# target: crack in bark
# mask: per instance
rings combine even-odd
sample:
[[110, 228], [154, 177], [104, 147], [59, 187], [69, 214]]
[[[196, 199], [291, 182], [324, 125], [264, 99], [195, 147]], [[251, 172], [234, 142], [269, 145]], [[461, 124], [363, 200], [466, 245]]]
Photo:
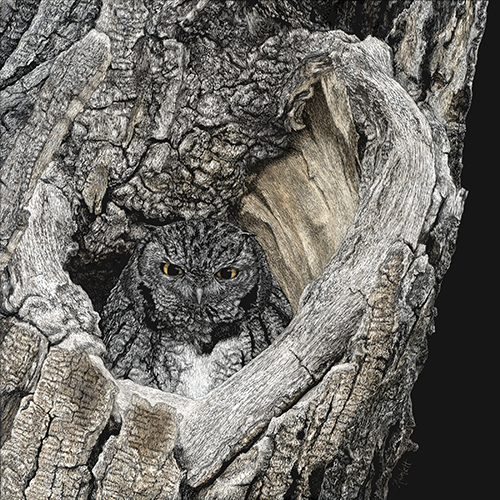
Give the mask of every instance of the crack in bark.
[[28, 475], [25, 480], [25, 487], [23, 493], [26, 499], [25, 491], [28, 491], [32, 482], [35, 478], [39, 468], [39, 458], [45, 441], [49, 438], [50, 434], [50, 428], [55, 417], [50, 415], [50, 411], [46, 412], [47, 411], [42, 407], [34, 402], [32, 403], [40, 409], [40, 411], [45, 412], [48, 420], [44, 436], [41, 437], [37, 450], [34, 454], [35, 462], [32, 469]]
[[115, 421], [111, 415], [109, 420], [105, 427], [99, 436], [90, 454], [86, 465], [91, 473], [91, 481], [89, 485], [88, 500], [94, 500], [97, 492], [96, 487], [96, 479], [93, 472], [94, 467], [98, 461], [108, 440], [113, 436], [118, 436], [121, 429], [121, 424]]
[[295, 357], [299, 364], [301, 368], [303, 368], [307, 373], [313, 382], [312, 388], [313, 387], [322, 379], [318, 380], [316, 379], [313, 373], [309, 371], [308, 367], [304, 364], [302, 359], [292, 350], [294, 349], [289, 348], [288, 351]]

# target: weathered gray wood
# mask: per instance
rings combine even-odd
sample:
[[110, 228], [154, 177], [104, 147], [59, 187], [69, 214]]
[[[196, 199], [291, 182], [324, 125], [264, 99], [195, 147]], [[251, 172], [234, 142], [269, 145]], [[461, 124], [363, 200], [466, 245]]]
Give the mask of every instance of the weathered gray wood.
[[[350, 62], [350, 49], [357, 60], [357, 74], [352, 77], [357, 87], [353, 89], [352, 100], [368, 95], [363, 85], [371, 85], [370, 94], [384, 111], [384, 115], [370, 115], [371, 124], [376, 127], [378, 120], [386, 126], [384, 133], [373, 133], [374, 149], [381, 149], [386, 140], [387, 157], [380, 158], [365, 156], [367, 167], [375, 172], [369, 181], [379, 188], [371, 192], [368, 199], [361, 198], [357, 214], [340, 247], [320, 278], [311, 285], [302, 301], [301, 308], [289, 327], [289, 333], [264, 352], [249, 368], [235, 375], [223, 389], [214, 391], [197, 416], [206, 411], [210, 425], [195, 423], [188, 427], [186, 434], [191, 442], [203, 442], [203, 452], [211, 469], [217, 462], [217, 456], [228, 452], [209, 435], [220, 417], [217, 401], [220, 396], [225, 407], [230, 394], [238, 394], [238, 407], [227, 425], [226, 436], [237, 436], [236, 430], [245, 425], [249, 433], [282, 403], [286, 408], [325, 373], [339, 357], [346, 340], [354, 335], [359, 335], [369, 324], [366, 317], [372, 309], [366, 299], [375, 291], [379, 271], [394, 252], [401, 252], [408, 246], [408, 253], [416, 249], [430, 201], [435, 181], [435, 172], [430, 128], [411, 99], [384, 74], [386, 53], [383, 46], [373, 39], [350, 48], [342, 48], [343, 61], [338, 61], [337, 71], [343, 76], [342, 65]], [[186, 453], [190, 469], [187, 479], [200, 480], [194, 472], [201, 463], [200, 457], [192, 458]], [[370, 57], [376, 62], [364, 68], [359, 62]], [[248, 415], [258, 415], [257, 423], [248, 422]], [[247, 410], [245, 393], [249, 393], [248, 402], [251, 406]], [[369, 103], [365, 101], [363, 109], [369, 109]], [[384, 205], [384, 214], [376, 209]], [[242, 387], [234, 387], [240, 379]], [[398, 143], [404, 137], [404, 146]], [[402, 168], [410, 164], [412, 169]], [[351, 241], [357, 241], [354, 249]], [[393, 221], [411, 221], [406, 223]]]
[[[327, 21], [326, 2], [259, 1], [254, 5], [224, 1], [90, 1], [76, 5], [62, 0], [47, 0], [18, 10], [5, 6], [6, 23], [0, 24], [3, 66], [0, 70], [1, 141], [0, 146], [0, 296], [1, 494], [11, 499], [229, 498], [386, 498], [392, 472], [404, 452], [413, 449], [411, 391], [426, 358], [426, 337], [433, 328], [434, 303], [441, 279], [449, 266], [466, 192], [460, 187], [461, 147], [478, 45], [485, 26], [486, 2], [331, 2], [332, 21]], [[97, 311], [115, 274], [109, 264], [127, 253], [141, 237], [143, 224], [193, 216], [230, 217], [256, 232], [298, 313], [283, 336], [249, 365], [202, 399], [191, 400], [114, 379], [102, 364]], [[363, 35], [362, 40], [333, 27]]]

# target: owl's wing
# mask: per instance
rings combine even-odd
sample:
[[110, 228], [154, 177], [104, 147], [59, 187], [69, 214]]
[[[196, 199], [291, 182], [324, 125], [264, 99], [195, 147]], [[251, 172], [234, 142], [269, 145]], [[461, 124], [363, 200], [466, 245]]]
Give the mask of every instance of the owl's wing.
[[275, 307], [282, 311], [286, 318], [286, 323], [289, 323], [293, 316], [293, 311], [290, 303], [288, 299], [282, 290], [279, 284], [274, 275], [270, 275], [272, 276], [272, 283], [270, 301]]
[[123, 281], [119, 281], [111, 293], [103, 312], [103, 316], [101, 324], [104, 334], [104, 340], [107, 350], [105, 357], [106, 364], [116, 377], [120, 378], [129, 377], [132, 369], [134, 371], [134, 381], [152, 386], [151, 376], [148, 372], [146, 360], [150, 357], [151, 349], [150, 333], [142, 319], [136, 301], [131, 300], [124, 292]]
[[272, 342], [279, 336], [289, 323], [293, 316], [293, 313], [291, 305], [274, 276], [272, 276], [272, 285], [268, 302], [261, 314], [262, 319], [267, 331], [267, 336]]
[[131, 303], [124, 292], [121, 281], [119, 281], [112, 290], [104, 307], [101, 317], [101, 328], [103, 332], [103, 339], [106, 346], [109, 342], [110, 338], [117, 334], [128, 320], [126, 312], [131, 309]]

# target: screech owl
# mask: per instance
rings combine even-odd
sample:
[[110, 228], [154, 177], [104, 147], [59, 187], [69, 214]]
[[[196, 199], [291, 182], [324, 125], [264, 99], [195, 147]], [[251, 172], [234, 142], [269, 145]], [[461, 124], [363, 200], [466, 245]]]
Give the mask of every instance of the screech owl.
[[103, 312], [101, 325], [107, 350], [107, 365], [115, 376], [193, 398], [201, 397], [241, 368], [268, 346], [284, 329], [292, 317], [291, 306], [269, 268], [263, 251], [254, 236], [229, 223], [212, 220], [194, 220], [177, 222], [152, 229], [148, 237], [137, 246], [111, 293]]

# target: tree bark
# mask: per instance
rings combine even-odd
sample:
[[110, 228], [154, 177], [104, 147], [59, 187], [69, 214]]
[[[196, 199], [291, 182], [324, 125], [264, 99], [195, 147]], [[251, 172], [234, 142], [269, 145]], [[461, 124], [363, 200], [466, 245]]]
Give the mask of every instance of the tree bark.
[[[485, 27], [487, 2], [467, 0], [452, 2], [406, 0], [401, 2], [170, 0], [98, 1], [43, 0], [2, 4], [0, 91], [1, 120], [0, 167], [0, 294], [1, 494], [11, 499], [268, 499], [386, 499], [396, 465], [405, 452], [414, 450], [411, 391], [428, 355], [426, 337], [434, 328], [434, 303], [453, 253], [466, 193], [460, 186], [461, 156], [478, 48]], [[186, 217], [218, 217], [232, 220], [255, 233], [267, 253], [271, 266], [297, 314], [280, 339], [225, 383], [201, 399], [192, 400], [114, 378], [103, 366], [98, 314], [128, 256], [148, 224], [160, 224]]]

